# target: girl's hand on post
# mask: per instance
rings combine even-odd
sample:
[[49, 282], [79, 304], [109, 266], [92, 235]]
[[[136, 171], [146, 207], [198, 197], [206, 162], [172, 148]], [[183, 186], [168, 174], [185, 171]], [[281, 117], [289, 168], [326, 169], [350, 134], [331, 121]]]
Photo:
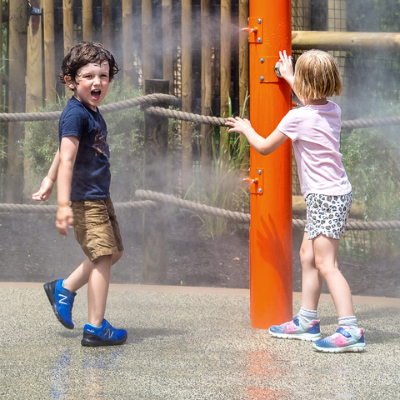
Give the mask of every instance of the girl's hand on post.
[[68, 236], [68, 228], [72, 228], [73, 226], [73, 214], [72, 210], [70, 206], [58, 206], [56, 225], [59, 233], [64, 236]]
[[280, 59], [279, 62], [279, 70], [282, 77], [284, 79], [292, 86], [294, 81], [292, 57], [287, 55], [286, 50], [282, 51], [279, 52]]

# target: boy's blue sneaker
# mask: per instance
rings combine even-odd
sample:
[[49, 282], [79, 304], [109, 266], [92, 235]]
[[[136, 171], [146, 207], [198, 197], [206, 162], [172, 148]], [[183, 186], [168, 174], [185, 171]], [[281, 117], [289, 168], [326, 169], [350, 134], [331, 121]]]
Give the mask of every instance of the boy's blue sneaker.
[[318, 351], [325, 352], [330, 352], [334, 353], [343, 352], [361, 352], [365, 350], [365, 344], [364, 337], [362, 329], [346, 329], [342, 327], [338, 327], [340, 328], [332, 335], [321, 340], [317, 341], [313, 344], [313, 348]]
[[63, 280], [57, 280], [52, 282], [46, 283], [44, 285], [44, 289], [47, 295], [54, 312], [56, 316], [62, 325], [69, 329], [73, 329], [74, 325], [72, 321], [72, 310], [74, 299], [77, 293], [72, 293], [67, 289], [63, 287]]
[[113, 328], [109, 322], [104, 319], [102, 325], [99, 329], [90, 324], [84, 325], [83, 338], [81, 342], [82, 346], [96, 347], [103, 346], [121, 345], [126, 341], [127, 337], [127, 331], [123, 329], [117, 329]]
[[308, 341], [315, 341], [321, 338], [320, 327], [319, 321], [317, 320], [312, 321], [311, 323], [303, 326], [300, 322], [297, 315], [293, 320], [283, 324], [271, 326], [269, 329], [269, 333], [274, 337], [290, 339], [296, 339]]

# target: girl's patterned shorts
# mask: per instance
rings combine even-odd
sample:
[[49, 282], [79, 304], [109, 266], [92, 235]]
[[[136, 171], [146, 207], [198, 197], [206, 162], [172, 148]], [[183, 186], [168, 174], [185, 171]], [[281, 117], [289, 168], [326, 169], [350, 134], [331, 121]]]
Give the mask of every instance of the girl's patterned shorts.
[[348, 194], [344, 195], [337, 195], [309, 194], [306, 199], [307, 211], [307, 222], [304, 230], [308, 233], [308, 239], [312, 239], [321, 234], [329, 238], [340, 239], [341, 235], [345, 232], [345, 227], [353, 200], [352, 191]]

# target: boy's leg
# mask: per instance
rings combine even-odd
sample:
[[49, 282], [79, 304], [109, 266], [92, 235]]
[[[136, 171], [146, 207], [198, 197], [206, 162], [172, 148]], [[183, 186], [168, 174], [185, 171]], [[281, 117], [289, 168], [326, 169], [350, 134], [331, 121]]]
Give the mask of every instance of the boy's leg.
[[[90, 275], [92, 271], [95, 264], [87, 258], [83, 263], [78, 266], [64, 282], [64, 287], [71, 291], [71, 292], [75, 292], [88, 283]], [[115, 264], [122, 256], [124, 252], [120, 251], [111, 256], [111, 266]]]
[[339, 318], [353, 316], [354, 312], [350, 287], [338, 267], [337, 260], [337, 256], [339, 245], [339, 239], [335, 239], [329, 238], [323, 235], [320, 235], [312, 240], [315, 258], [316, 267], [323, 278], [326, 282], [334, 303]]
[[105, 313], [110, 277], [111, 263], [112, 256], [101, 256], [93, 262], [93, 268], [88, 281], [88, 323], [97, 327], [101, 327]]

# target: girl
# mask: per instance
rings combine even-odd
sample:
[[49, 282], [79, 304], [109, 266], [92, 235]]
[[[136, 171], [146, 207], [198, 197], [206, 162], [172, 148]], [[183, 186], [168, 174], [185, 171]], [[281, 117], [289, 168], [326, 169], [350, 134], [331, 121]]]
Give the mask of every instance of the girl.
[[[294, 76], [291, 58], [284, 51], [279, 53], [280, 57], [279, 64], [281, 76], [286, 80], [304, 107], [292, 110], [282, 119], [277, 128], [266, 139], [256, 133], [248, 120], [239, 118], [228, 118], [226, 124], [231, 127], [230, 131], [244, 134], [253, 148], [263, 155], [271, 153], [289, 138], [293, 141], [302, 194], [307, 203], [307, 222], [300, 252], [302, 267], [302, 294], [301, 307], [297, 316], [291, 321], [278, 326], [270, 326], [269, 333], [275, 337], [313, 341], [313, 349], [326, 352], [361, 351], [365, 349], [363, 330], [358, 327], [353, 308], [351, 292], [347, 282], [338, 268], [337, 257], [340, 237], [344, 232], [352, 201], [352, 189], [341, 160], [340, 145], [341, 111], [339, 106], [326, 98], [341, 93], [342, 86], [337, 63], [328, 53], [317, 50], [311, 50], [302, 54], [298, 59]], [[326, 281], [338, 315], [339, 329], [331, 336], [321, 339], [320, 326], [317, 317], [317, 308], [322, 288], [322, 278]]]

